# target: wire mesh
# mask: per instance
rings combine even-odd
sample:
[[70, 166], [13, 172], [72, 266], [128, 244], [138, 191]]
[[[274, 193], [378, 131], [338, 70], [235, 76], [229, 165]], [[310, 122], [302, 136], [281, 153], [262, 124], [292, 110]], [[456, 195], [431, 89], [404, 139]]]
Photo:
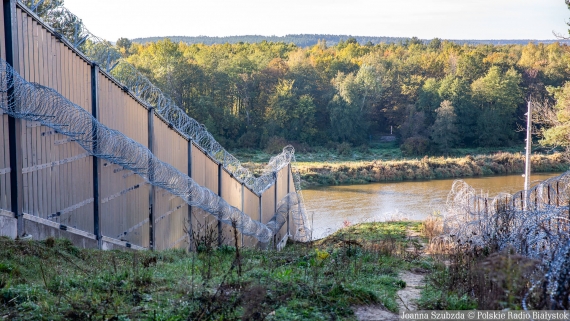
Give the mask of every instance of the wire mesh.
[[[68, 136], [82, 147], [91, 155], [107, 160], [139, 175], [152, 185], [164, 189], [172, 194], [180, 197], [189, 205], [201, 208], [223, 223], [231, 225], [235, 223], [236, 228], [244, 235], [254, 237], [264, 243], [269, 242], [273, 236], [283, 225], [286, 214], [290, 213], [294, 221], [302, 224], [306, 221], [301, 201], [296, 193], [290, 193], [280, 202], [277, 211], [268, 226], [254, 220], [238, 209], [229, 205], [226, 201], [208, 189], [199, 185], [191, 178], [170, 165], [161, 161], [147, 148], [117, 131], [104, 126], [87, 111], [71, 102], [52, 89], [35, 83], [26, 82], [5, 60], [0, 60], [0, 109], [10, 116], [40, 123], [53, 129], [58, 133]], [[301, 225], [297, 239], [304, 241], [305, 225]]]
[[551, 309], [567, 308], [569, 292], [567, 286], [570, 276], [570, 171], [546, 180], [526, 191], [522, 191], [512, 194], [502, 193], [494, 197], [489, 197], [476, 191], [464, 181], [455, 181], [448, 196], [444, 221], [444, 238], [451, 244], [473, 250], [491, 248], [501, 251], [508, 249], [540, 262], [539, 268], [540, 272], [534, 275], [533, 288], [542, 287], [543, 276], [546, 275], [546, 289], [553, 305]]

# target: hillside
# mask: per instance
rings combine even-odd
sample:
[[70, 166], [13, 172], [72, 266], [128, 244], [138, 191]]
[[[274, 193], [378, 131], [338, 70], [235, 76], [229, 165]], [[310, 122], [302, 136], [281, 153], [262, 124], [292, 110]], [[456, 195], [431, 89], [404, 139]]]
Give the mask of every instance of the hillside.
[[[228, 43], [232, 44], [241, 43], [259, 43], [263, 41], [276, 42], [292, 43], [300, 47], [309, 47], [317, 44], [321, 40], [325, 40], [328, 45], [335, 45], [341, 40], [346, 40], [349, 38], [355, 38], [358, 43], [365, 44], [369, 42], [373, 44], [386, 43], [404, 43], [413, 39], [408, 37], [380, 37], [362, 36], [340, 35], [312, 34], [291, 34], [293, 35], [277, 36], [247, 35], [239, 36], [209, 37], [211, 36], [174, 36], [138, 38], [132, 39], [133, 42], [143, 44], [151, 42], [156, 42], [167, 38], [177, 43], [181, 42], [191, 44], [203, 43], [207, 45]], [[570, 41], [525, 39], [494, 39], [484, 40], [462, 39], [455, 39], [450, 41], [460, 45], [465, 44], [470, 44], [475, 45], [480, 44], [503, 45], [513, 45], [517, 44], [522, 45], [527, 44], [530, 42], [548, 44], [558, 42], [569, 44]], [[425, 44], [431, 40], [425, 39], [421, 39]]]

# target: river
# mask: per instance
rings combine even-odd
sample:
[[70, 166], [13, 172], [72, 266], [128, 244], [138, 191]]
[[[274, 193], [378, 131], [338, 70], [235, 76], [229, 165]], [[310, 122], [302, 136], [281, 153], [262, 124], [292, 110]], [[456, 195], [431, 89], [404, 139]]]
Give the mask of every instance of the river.
[[[330, 186], [302, 190], [308, 215], [313, 224], [313, 238], [320, 238], [330, 234], [342, 227], [345, 221], [350, 222], [351, 224], [368, 221], [383, 221], [393, 219], [399, 219], [420, 220], [437, 211], [443, 211], [448, 193], [455, 179], [444, 179], [440, 180], [393, 182], [358, 185]], [[513, 193], [523, 189], [524, 178], [520, 174], [514, 175], [473, 178], [467, 178], [463, 180], [476, 189], [493, 196], [501, 192]], [[531, 175], [531, 182], [535, 183], [560, 174], [561, 173], [539, 173]]]

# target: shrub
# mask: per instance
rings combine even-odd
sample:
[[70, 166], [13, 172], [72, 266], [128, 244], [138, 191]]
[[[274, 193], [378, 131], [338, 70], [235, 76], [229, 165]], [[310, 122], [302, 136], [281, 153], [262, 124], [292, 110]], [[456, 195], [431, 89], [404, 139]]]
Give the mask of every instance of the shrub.
[[286, 139], [282, 137], [276, 136], [274, 136], [270, 138], [269, 139], [265, 146], [265, 152], [269, 154], [276, 154], [281, 153], [284, 147], [288, 145], [288, 143]]
[[336, 148], [338, 155], [347, 156], [351, 155], [352, 151], [352, 147], [350, 143], [344, 142], [339, 144], [338, 144]]
[[244, 134], [238, 139], [238, 143], [240, 147], [245, 148], [257, 148], [259, 145], [259, 136], [256, 132], [250, 131], [248, 131], [248, 132]]
[[424, 155], [428, 150], [429, 145], [429, 141], [427, 138], [419, 136], [415, 136], [407, 139], [404, 142], [400, 147], [402, 153], [406, 156], [419, 156]]

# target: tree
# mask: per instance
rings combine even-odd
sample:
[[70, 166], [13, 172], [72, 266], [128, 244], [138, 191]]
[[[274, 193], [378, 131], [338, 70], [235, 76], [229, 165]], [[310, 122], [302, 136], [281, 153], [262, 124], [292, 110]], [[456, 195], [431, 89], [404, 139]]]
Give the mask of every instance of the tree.
[[56, 8], [64, 5], [64, 0], [24, 0], [23, 3], [41, 18], [44, 19], [48, 15], [50, 11]]
[[522, 100], [522, 90], [519, 85], [522, 81], [521, 75], [513, 69], [509, 69], [504, 75], [497, 66], [492, 66], [485, 76], [478, 79], [472, 83], [473, 98], [479, 109], [479, 115], [477, 121], [477, 130], [479, 138], [479, 144], [482, 146], [500, 146], [508, 143], [514, 137], [514, 116], [518, 105]]
[[453, 106], [450, 101], [444, 99], [439, 108], [435, 111], [437, 115], [434, 123], [430, 129], [432, 142], [436, 144], [444, 153], [448, 154], [450, 148], [454, 147], [459, 139], [456, 121], [457, 117]]
[[556, 88], [551, 88], [549, 90], [556, 100], [556, 104], [551, 108], [547, 103], [539, 106], [533, 105], [534, 120], [543, 128], [539, 132], [542, 137], [541, 144], [547, 146], [555, 147], [558, 146], [563, 147], [567, 150], [567, 155], [570, 155], [570, 82], [566, 82], [562, 87]]
[[127, 38], [124, 38], [122, 37], [117, 40], [116, 45], [117, 48], [123, 57], [128, 57], [130, 54], [129, 50], [130, 50], [132, 45], [132, 41]]
[[442, 43], [441, 39], [437, 38], [433, 38], [428, 45], [428, 48], [431, 50], [439, 50], [441, 48], [442, 44]]

